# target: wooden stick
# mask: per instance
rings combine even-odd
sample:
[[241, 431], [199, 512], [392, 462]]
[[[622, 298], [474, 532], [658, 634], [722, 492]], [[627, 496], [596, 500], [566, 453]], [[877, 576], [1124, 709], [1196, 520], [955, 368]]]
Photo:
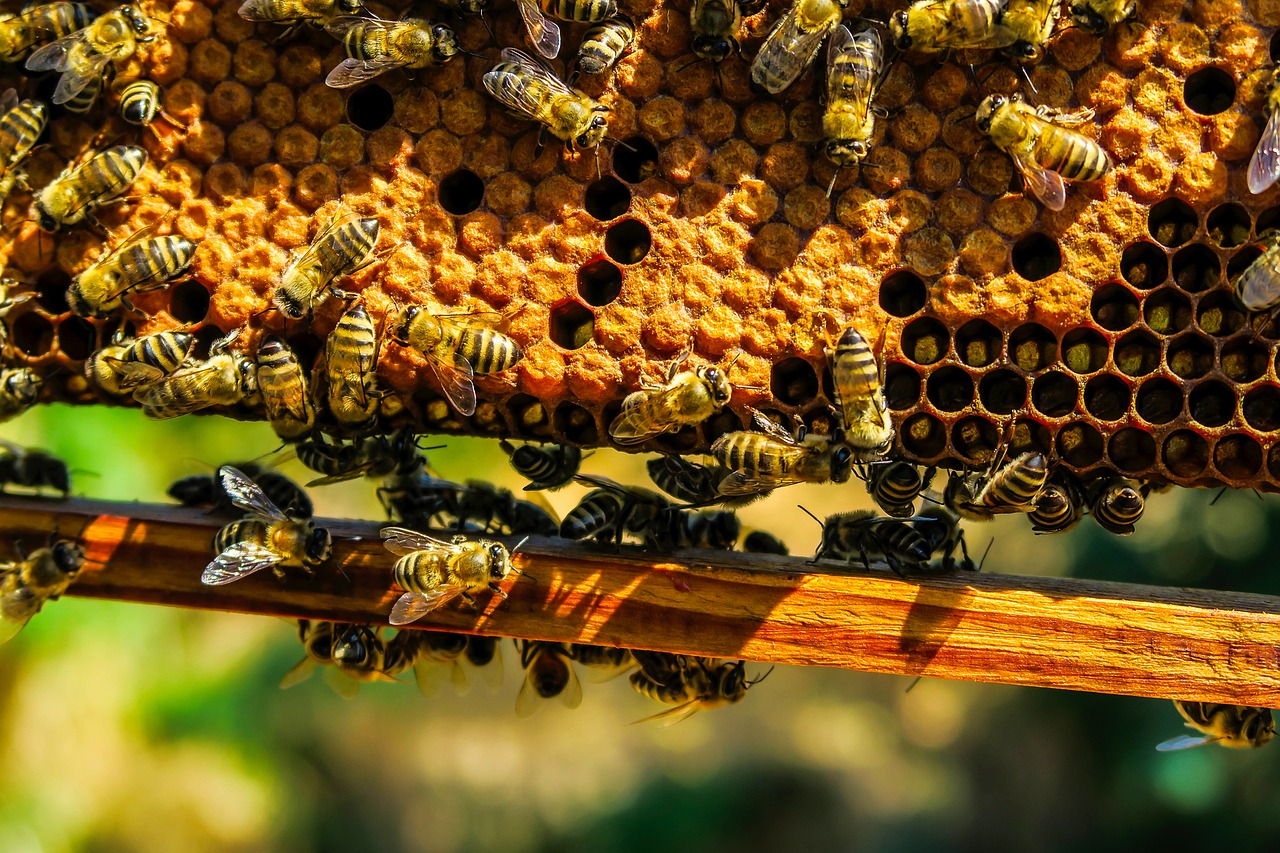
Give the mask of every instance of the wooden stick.
[[[1145, 696], [1280, 707], [1280, 599], [1268, 596], [1088, 581], [971, 573], [901, 579], [884, 572], [827, 574], [801, 560], [705, 550], [662, 555], [538, 539], [526, 543], [513, 562], [525, 574], [506, 583], [511, 598], [481, 600], [482, 613], [452, 603], [417, 623], [417, 627], [543, 640], [590, 643], [728, 658]], [[400, 592], [391, 581], [393, 558], [378, 538], [379, 524], [342, 521], [323, 522], [335, 536], [334, 559], [311, 579], [301, 572], [280, 582], [268, 570], [225, 586], [202, 587], [199, 574], [211, 558], [211, 536], [226, 519], [175, 507], [85, 501], [0, 499], [0, 530], [30, 548], [47, 539], [50, 531], [83, 541], [90, 561], [69, 594], [196, 608], [382, 624]]]

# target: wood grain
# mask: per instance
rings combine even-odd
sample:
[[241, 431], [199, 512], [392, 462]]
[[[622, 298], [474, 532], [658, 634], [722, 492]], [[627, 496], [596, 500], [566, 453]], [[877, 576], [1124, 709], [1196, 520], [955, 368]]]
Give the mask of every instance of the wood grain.
[[[1280, 707], [1280, 597], [1087, 581], [973, 573], [901, 579], [886, 572], [823, 574], [799, 559], [705, 551], [661, 555], [579, 546], [548, 538], [527, 542], [513, 562], [525, 574], [506, 583], [511, 599], [482, 601], [483, 613], [449, 605], [414, 626], [531, 639], [581, 642], [759, 661], [1179, 699]], [[300, 573], [280, 582], [268, 571], [222, 587], [202, 587], [199, 574], [212, 556], [210, 541], [224, 519], [174, 507], [75, 500], [52, 501], [0, 497], [0, 531], [32, 548], [52, 531], [83, 541], [90, 561], [68, 594], [203, 609], [381, 623], [400, 592], [391, 582], [392, 557], [378, 538], [379, 523], [324, 521], [335, 536], [334, 559], [311, 579]]]

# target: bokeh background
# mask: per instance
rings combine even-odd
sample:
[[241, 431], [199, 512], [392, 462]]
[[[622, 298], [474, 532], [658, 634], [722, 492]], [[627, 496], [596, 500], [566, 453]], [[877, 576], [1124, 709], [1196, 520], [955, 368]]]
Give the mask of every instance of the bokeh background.
[[[1153, 745], [1183, 732], [1176, 710], [1164, 701], [926, 680], [907, 693], [907, 678], [781, 666], [740, 704], [671, 726], [633, 723], [659, 709], [620, 680], [584, 684], [584, 704], [573, 712], [551, 702], [523, 721], [512, 710], [522, 677], [513, 647], [504, 643], [505, 678], [497, 693], [482, 686], [429, 700], [408, 683], [366, 685], [355, 700], [340, 699], [319, 676], [283, 692], [278, 681], [303, 655], [293, 624], [279, 620], [66, 598], [51, 605], [0, 653], [0, 851], [502, 851], [901, 851], [927, 849], [1109, 851], [1165, 844], [1174, 849], [1275, 849], [1280, 841], [1280, 746], [1245, 752], [1208, 748], [1161, 755]], [[975, 557], [995, 537], [984, 571], [1053, 574], [1280, 594], [1280, 512], [1274, 497], [1177, 491], [1153, 497], [1135, 536], [1116, 538], [1086, 521], [1066, 536], [1035, 537], [1022, 517], [969, 527]], [[0, 439], [51, 449], [73, 465], [77, 495], [158, 502], [172, 479], [267, 453], [279, 445], [267, 426], [209, 417], [150, 423], [134, 411], [53, 406], [32, 411], [0, 430]], [[796, 553], [812, 553], [820, 530], [795, 505], [825, 513], [869, 504], [857, 484], [784, 490], [743, 512], [744, 523], [784, 534]], [[449, 438], [431, 461], [443, 476], [521, 486], [494, 442]], [[372, 483], [355, 481], [314, 492], [321, 515], [381, 518]], [[598, 451], [583, 469], [643, 485], [643, 459]], [[558, 510], [570, 508], [584, 490], [572, 486], [550, 496]]]

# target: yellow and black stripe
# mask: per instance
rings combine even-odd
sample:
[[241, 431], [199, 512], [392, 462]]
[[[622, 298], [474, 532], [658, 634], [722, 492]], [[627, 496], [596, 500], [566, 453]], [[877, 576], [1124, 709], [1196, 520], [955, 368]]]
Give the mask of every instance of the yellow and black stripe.
[[617, 0], [539, 0], [539, 5], [543, 13], [563, 21], [586, 23], [594, 23], [603, 21], [615, 15], [617, 11]]

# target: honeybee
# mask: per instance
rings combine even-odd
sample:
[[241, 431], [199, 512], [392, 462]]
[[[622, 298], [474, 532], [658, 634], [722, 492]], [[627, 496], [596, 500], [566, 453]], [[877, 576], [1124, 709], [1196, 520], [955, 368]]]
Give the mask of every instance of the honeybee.
[[844, 330], [829, 356], [837, 405], [841, 416], [845, 443], [854, 450], [861, 462], [881, 458], [892, 444], [894, 436], [893, 427], [881, 382], [881, 367], [867, 342], [851, 325]]
[[156, 375], [152, 380], [138, 386], [133, 393], [134, 399], [142, 405], [146, 416], [155, 419], [168, 419], [213, 406], [230, 406], [257, 395], [256, 362], [239, 353], [228, 352], [230, 344], [238, 334], [236, 330], [212, 344], [208, 359], [186, 364], [167, 376]]
[[574, 661], [597, 672], [604, 678], [609, 678], [635, 666], [635, 662], [630, 649], [608, 646], [601, 646], [575, 643], [569, 646], [570, 655]]
[[170, 330], [127, 341], [117, 332], [113, 343], [93, 352], [86, 361], [85, 372], [90, 382], [103, 392], [114, 395], [124, 394], [137, 385], [174, 372], [190, 354], [195, 337], [187, 332]]
[[595, 476], [579, 475], [575, 481], [595, 487], [564, 518], [560, 526], [560, 537], [576, 541], [589, 539], [621, 545], [625, 533], [642, 536], [671, 504], [664, 497], [646, 489], [624, 486], [610, 479]]
[[1004, 453], [996, 455], [986, 473], [965, 475], [950, 474], [943, 498], [945, 506], [965, 519], [985, 521], [1000, 513], [1031, 512], [1049, 474], [1049, 464], [1043, 454], [1027, 452], [1004, 464]]
[[21, 177], [20, 167], [44, 130], [49, 112], [43, 103], [32, 100], [17, 101], [16, 89], [8, 89], [0, 98], [0, 108], [5, 112], [0, 118], [0, 204], [8, 196]]
[[131, 186], [147, 162], [147, 154], [143, 149], [132, 146], [116, 146], [100, 152], [78, 166], [71, 164], [51, 183], [38, 192], [34, 206], [39, 227], [46, 232], [55, 232], [86, 220], [96, 227], [101, 227], [92, 214], [92, 209], [117, 197]]
[[307, 655], [282, 678], [280, 685], [284, 690], [308, 679], [317, 664], [334, 666], [333, 672], [343, 674], [344, 678], [330, 679], [330, 684], [342, 697], [351, 698], [357, 695], [360, 682], [379, 680], [394, 681], [394, 677], [387, 671], [388, 649], [374, 626], [299, 619], [299, 636], [306, 650]]
[[1028, 517], [1035, 532], [1047, 534], [1064, 532], [1074, 527], [1081, 519], [1084, 508], [1084, 499], [1079, 486], [1073, 477], [1065, 471], [1059, 471], [1049, 478], [1040, 492]]
[[319, 24], [339, 15], [354, 15], [360, 12], [363, 6], [362, 0], [247, 0], [239, 7], [238, 14], [249, 21], [285, 24], [288, 28], [282, 36], [286, 36], [295, 28], [303, 23]]
[[503, 544], [485, 540], [468, 541], [465, 536], [456, 536], [448, 543], [406, 528], [386, 527], [380, 533], [388, 550], [400, 556], [393, 569], [394, 581], [407, 591], [395, 602], [388, 621], [397, 626], [411, 623], [460, 596], [472, 607], [477, 606], [473, 595], [488, 590], [504, 599], [508, 596], [498, 584], [510, 574], [518, 572], [511, 565], [509, 552]]
[[460, 49], [456, 33], [447, 25], [423, 19], [411, 18], [398, 21], [390, 21], [354, 16], [338, 16], [328, 21], [324, 28], [333, 36], [342, 41], [346, 58], [326, 76], [326, 84], [334, 88], [350, 88], [386, 72], [399, 68], [415, 70], [443, 64], [458, 54]]
[[696, 512], [682, 507], [671, 507], [661, 511], [644, 529], [643, 546], [665, 552], [681, 548], [701, 548], [717, 550], [732, 550], [741, 534], [741, 522], [732, 510], [709, 510]]
[[480, 480], [468, 480], [464, 486], [455, 490], [446, 502], [446, 512], [451, 511], [455, 517], [455, 529], [460, 531], [469, 527], [476, 527], [485, 532], [493, 532], [511, 535], [536, 535], [555, 536], [559, 529], [559, 522], [549, 511], [549, 503], [545, 508], [531, 502], [516, 499], [511, 491]]
[[48, 489], [59, 492], [64, 499], [70, 492], [70, 474], [66, 463], [49, 452], [34, 448], [25, 448], [6, 442], [0, 441], [5, 450], [0, 455], [0, 489], [6, 489], [9, 485], [37, 491]]
[[890, 37], [899, 51], [914, 50], [929, 53], [941, 53], [951, 49], [988, 48], [1003, 48], [1013, 43], [1018, 35], [1000, 23], [1002, 0], [917, 0], [906, 9], [894, 13], [888, 24]]
[[545, 700], [556, 699], [567, 708], [572, 709], [579, 707], [582, 700], [582, 688], [573, 666], [571, 650], [563, 643], [532, 641], [525, 640], [518, 644], [521, 652], [521, 664], [525, 671], [525, 679], [517, 698], [516, 715], [526, 719], [539, 709]]
[[839, 26], [849, 0], [794, 0], [793, 4], [784, 16], [774, 25], [753, 61], [750, 70], [752, 85], [770, 94], [778, 94], [790, 87], [809, 67], [817, 55], [823, 39]]
[[[931, 556], [938, 555], [940, 568], [944, 572], [951, 572], [956, 570], [977, 571], [981, 570], [981, 563], [974, 564], [969, 555], [963, 529], [959, 526], [959, 517], [944, 506], [931, 505], [922, 508], [921, 512], [910, 521], [911, 525], [924, 540]], [[956, 548], [960, 548], [961, 558], [958, 562], [954, 556]]]
[[564, 83], [536, 60], [519, 50], [505, 48], [501, 54], [501, 62], [484, 74], [482, 81], [487, 91], [501, 104], [519, 116], [540, 123], [543, 133], [548, 132], [565, 142], [567, 148], [584, 149], [596, 147], [606, 136], [609, 108]]
[[691, 49], [698, 58], [716, 63], [722, 62], [732, 53], [742, 53], [737, 37], [744, 16], [753, 14], [763, 7], [763, 0], [753, 0], [749, 3], [740, 3], [735, 0], [693, 0], [690, 6], [690, 27], [692, 39]]
[[334, 281], [343, 276], [352, 275], [370, 264], [379, 234], [379, 220], [375, 218], [360, 218], [353, 215], [339, 219], [335, 216], [314, 238], [308, 248], [292, 259], [282, 274], [280, 282], [273, 295], [273, 303], [287, 319], [301, 319], [325, 301], [331, 292], [343, 299], [353, 299], [352, 295], [334, 288]]
[[634, 651], [634, 655], [640, 668], [630, 676], [630, 682], [636, 691], [649, 698], [675, 707], [637, 722], [645, 722], [663, 719], [672, 725], [700, 711], [711, 710], [741, 701], [752, 686], [763, 681], [772, 670], [754, 679], [747, 680], [744, 661], [717, 661], [712, 658], [677, 656], [663, 653]]
[[809, 513], [823, 528], [820, 544], [815, 554], [815, 560], [830, 559], [842, 561], [851, 565], [859, 559], [865, 569], [871, 570], [871, 556], [881, 557], [898, 576], [904, 574], [904, 570], [918, 570], [926, 565], [932, 553], [932, 549], [921, 534], [905, 520], [877, 515], [868, 509], [834, 514], [822, 520]]
[[1112, 169], [1112, 163], [1100, 143], [1068, 128], [1088, 121], [1093, 115], [1091, 108], [1066, 114], [1046, 106], [1032, 107], [1016, 96], [988, 95], [977, 108], [976, 122], [979, 129], [990, 136], [995, 145], [1008, 154], [1036, 197], [1052, 211], [1062, 210], [1065, 204], [1065, 188], [1063, 178], [1080, 181], [1093, 181], [1103, 179]]
[[398, 343], [415, 348], [425, 356], [437, 379], [442, 393], [461, 415], [469, 416], [475, 413], [476, 402], [473, 376], [502, 372], [515, 366], [523, 357], [523, 352], [515, 342], [503, 334], [489, 328], [503, 321], [503, 316], [493, 312], [480, 312], [465, 314], [433, 314], [416, 305], [400, 310], [391, 335]]
[[57, 71], [62, 73], [51, 100], [54, 105], [68, 102], [93, 81], [100, 81], [109, 63], [122, 63], [134, 55], [138, 44], [154, 41], [157, 37], [151, 30], [151, 21], [139, 6], [125, 4], [97, 18], [82, 29], [36, 50], [27, 59], [26, 68], [33, 71]]
[[720, 494], [732, 496], [752, 494], [799, 483], [847, 482], [851, 474], [854, 457], [854, 450], [840, 439], [818, 434], [805, 434], [803, 430], [793, 436], [756, 411], [753, 416], [754, 424], [761, 432], [733, 432], [720, 436], [710, 447], [711, 454], [732, 473], [719, 483]]
[[1061, 12], [1060, 0], [1006, 0], [1000, 19], [1001, 25], [1013, 32], [1015, 39], [1013, 43], [1004, 48], [1005, 53], [1019, 65], [1037, 64], [1043, 58], [1046, 45], [1052, 35]]
[[1201, 736], [1183, 735], [1160, 744], [1155, 748], [1160, 751], [1180, 750], [1215, 743], [1226, 748], [1255, 748], [1264, 746], [1272, 740], [1275, 730], [1272, 712], [1266, 708], [1174, 700], [1174, 705], [1185, 720], [1185, 726], [1202, 732]]
[[469, 686], [466, 672], [461, 664], [468, 645], [467, 635], [450, 632], [414, 630], [401, 630], [396, 639], [404, 638], [415, 647], [413, 667], [419, 691], [427, 698], [433, 698], [438, 695], [446, 677], [458, 694], [465, 693]]
[[90, 80], [84, 88], [61, 106], [70, 113], [82, 115], [88, 112], [93, 107], [102, 91], [104, 84], [105, 78], [99, 77]]
[[1091, 485], [1089, 490], [1090, 498], [1090, 514], [1101, 527], [1116, 535], [1128, 535], [1134, 533], [1134, 526], [1141, 518], [1145, 509], [1145, 501], [1140, 483], [1130, 478], [1115, 476], [1106, 478]]
[[38, 43], [52, 38], [59, 39], [83, 29], [95, 19], [98, 14], [83, 3], [55, 2], [41, 5], [29, 6], [16, 15], [6, 15], [0, 18], [0, 62], [18, 62]]
[[1117, 24], [1131, 16], [1138, 5], [1138, 0], [1075, 0], [1069, 4], [1069, 13], [1075, 25], [1092, 35], [1099, 36], [1104, 35], [1109, 26]]
[[283, 578], [287, 567], [300, 568], [311, 574], [313, 567], [326, 561], [331, 553], [331, 537], [328, 529], [317, 527], [309, 517], [291, 516], [280, 510], [251, 479], [234, 467], [224, 466], [218, 470], [223, 487], [236, 506], [250, 514], [223, 527], [215, 535], [213, 546], [218, 555], [204, 570], [201, 580], [205, 585], [222, 585], [241, 579], [262, 569], [271, 568], [277, 577]]
[[299, 444], [296, 449], [297, 458], [307, 467], [326, 476], [307, 483], [308, 487], [330, 484], [364, 476], [375, 477], [391, 476], [407, 478], [426, 466], [426, 458], [420, 453], [413, 432], [406, 430], [390, 435], [372, 435], [347, 444], [333, 444], [318, 438]]
[[376, 372], [380, 343], [374, 324], [362, 305], [355, 304], [344, 313], [327, 339], [325, 368], [328, 390], [327, 395], [330, 412], [341, 428], [355, 432], [362, 432], [372, 427], [377, 418], [381, 396], [379, 392]]
[[531, 482], [524, 487], [524, 491], [557, 490], [568, 484], [578, 472], [583, 457], [581, 449], [565, 444], [541, 445], [523, 444], [517, 448], [504, 438], [499, 445], [509, 458], [512, 466], [519, 474]]
[[[257, 485], [272, 503], [285, 509], [288, 514], [296, 518], [312, 517], [313, 504], [304, 489], [282, 473], [262, 466], [252, 461], [233, 465]], [[215, 473], [192, 475], [180, 478], [170, 485], [166, 493], [187, 507], [209, 506], [211, 513], [235, 513], [235, 504], [223, 487], [221, 478]]]
[[25, 411], [35, 403], [43, 380], [29, 367], [0, 369], [0, 423], [9, 420]]
[[1234, 290], [1237, 297], [1246, 310], [1254, 312], [1268, 311], [1280, 304], [1280, 232], [1275, 232], [1265, 241], [1263, 254], [1253, 261], [1237, 278], [1234, 284]]
[[592, 27], [586, 31], [580, 44], [574, 78], [580, 74], [591, 75], [601, 73], [613, 67], [634, 43], [636, 36], [634, 25], [630, 18], [625, 15], [618, 14]]
[[4, 624], [0, 626], [0, 642], [6, 642], [18, 633], [34, 615], [40, 612], [45, 602], [58, 599], [77, 578], [85, 560], [84, 550], [77, 542], [60, 538], [28, 555], [19, 554], [20, 561], [0, 563], [0, 618]]
[[720, 495], [719, 486], [732, 472], [722, 465], [704, 465], [679, 456], [664, 455], [648, 461], [646, 467], [651, 479], [663, 492], [689, 504], [699, 506], [717, 504], [736, 507], [750, 504], [764, 495], [758, 493], [733, 496]]
[[922, 472], [918, 466], [902, 460], [896, 460], [891, 462], [861, 467], [858, 475], [866, 481], [868, 492], [875, 502], [887, 515], [902, 518], [914, 515], [914, 503], [929, 486], [936, 472], [936, 467], [930, 466]]
[[[841, 168], [857, 166], [866, 156], [872, 143], [876, 116], [871, 106], [886, 71], [883, 47], [878, 29], [866, 28], [854, 35], [842, 25], [835, 29], [828, 45], [826, 99], [823, 123], [825, 139], [824, 151], [829, 160]], [[829, 197], [839, 173], [837, 169], [827, 190]]]
[[310, 433], [315, 425], [315, 408], [302, 366], [289, 345], [275, 335], [266, 335], [260, 341], [257, 353], [257, 385], [265, 406], [267, 418], [276, 434], [286, 441], [300, 440]]
[[790, 553], [789, 549], [781, 539], [765, 531], [756, 530], [751, 532], [743, 539], [742, 550], [747, 553], [771, 554], [781, 556], [788, 556]]
[[119, 92], [118, 111], [123, 120], [136, 126], [150, 126], [158, 115], [171, 124], [178, 125], [177, 120], [167, 114], [163, 107], [163, 97], [160, 87], [150, 79], [140, 79], [127, 83]]
[[1265, 100], [1265, 104], [1269, 117], [1251, 158], [1247, 173], [1247, 182], [1251, 193], [1258, 194], [1262, 193], [1280, 178], [1280, 65], [1273, 72]]
[[618, 444], [626, 446], [638, 444], [667, 432], [675, 432], [685, 426], [696, 426], [711, 417], [730, 401], [733, 390], [725, 370], [715, 366], [705, 365], [692, 370], [679, 371], [680, 367], [689, 355], [688, 350], [669, 367], [665, 386], [644, 385], [642, 389], [629, 395], [624, 401], [622, 410], [609, 426], [609, 434]]
[[193, 262], [197, 245], [181, 236], [144, 237], [150, 228], [139, 230], [74, 278], [68, 290], [67, 299], [71, 310], [79, 316], [102, 319], [123, 305], [127, 310], [137, 312], [128, 295], [160, 289], [187, 271]]

